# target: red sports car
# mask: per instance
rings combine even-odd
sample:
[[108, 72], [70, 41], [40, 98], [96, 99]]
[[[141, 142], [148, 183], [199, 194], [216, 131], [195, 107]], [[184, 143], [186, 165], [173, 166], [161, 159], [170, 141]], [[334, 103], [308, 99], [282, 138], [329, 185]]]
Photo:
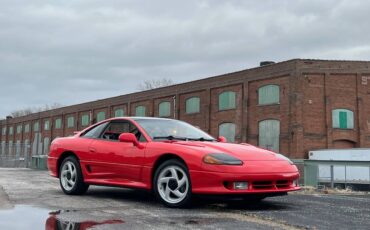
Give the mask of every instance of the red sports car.
[[85, 193], [90, 185], [108, 185], [152, 190], [158, 199], [169, 207], [181, 207], [189, 204], [193, 194], [222, 195], [236, 195], [247, 198], [252, 196], [258, 199], [262, 199], [268, 196], [284, 195], [288, 192], [301, 189], [298, 184], [299, 173], [295, 165], [285, 156], [247, 144], [238, 144], [226, 143], [222, 137], [216, 139], [199, 129], [183, 121], [159, 118], [137, 117], [122, 117], [109, 119], [98, 123], [78, 133], [72, 137], [58, 138], [52, 142], [48, 159], [48, 167], [51, 175], [59, 178], [62, 190], [69, 195], [81, 194]]

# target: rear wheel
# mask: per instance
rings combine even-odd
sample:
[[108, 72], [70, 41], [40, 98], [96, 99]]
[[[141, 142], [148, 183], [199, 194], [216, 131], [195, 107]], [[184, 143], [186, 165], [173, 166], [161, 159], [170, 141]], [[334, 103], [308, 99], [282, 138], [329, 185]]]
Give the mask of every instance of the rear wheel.
[[59, 171], [59, 175], [60, 185], [64, 193], [70, 195], [80, 195], [85, 193], [88, 189], [89, 185], [85, 184], [83, 180], [83, 177], [80, 165], [78, 161], [75, 157], [71, 156], [70, 156], [65, 159], [64, 159], [62, 163]]
[[169, 207], [175, 208], [180, 207], [184, 207], [190, 205], [191, 199], [191, 183], [189, 173], [187, 167], [179, 160], [174, 159], [166, 161], [159, 166], [155, 173], [153, 187], [154, 192], [157, 198], [164, 204]]

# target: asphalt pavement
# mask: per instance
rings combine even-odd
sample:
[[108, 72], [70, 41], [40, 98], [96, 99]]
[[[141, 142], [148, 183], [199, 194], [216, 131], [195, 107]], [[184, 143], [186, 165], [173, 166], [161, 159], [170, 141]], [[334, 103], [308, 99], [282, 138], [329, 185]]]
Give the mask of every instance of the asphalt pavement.
[[370, 229], [370, 195], [352, 195], [310, 194], [296, 193], [281, 197], [268, 198], [257, 204], [248, 204], [235, 201], [211, 200], [197, 199], [193, 207], [188, 209], [170, 209], [163, 206], [159, 203], [147, 192], [128, 189], [92, 186], [84, 196], [67, 196], [60, 190], [58, 180], [49, 176], [46, 171], [26, 169], [16, 169], [0, 168], [0, 229], [65, 229], [85, 229], [93, 227], [95, 229]]

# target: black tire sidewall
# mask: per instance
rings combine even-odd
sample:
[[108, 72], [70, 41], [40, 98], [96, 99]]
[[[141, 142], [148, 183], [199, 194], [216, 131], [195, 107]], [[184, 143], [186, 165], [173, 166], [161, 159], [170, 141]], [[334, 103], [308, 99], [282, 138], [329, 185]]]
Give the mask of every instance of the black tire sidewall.
[[[75, 158], [76, 157], [70, 156], [66, 158], [65, 158], [61, 164], [60, 168], [59, 169], [59, 180], [60, 186], [65, 194], [72, 195], [79, 195], [84, 193], [87, 191], [88, 187], [84, 182], [80, 164], [79, 165], [79, 161]], [[63, 188], [61, 181], [61, 170], [66, 162], [70, 162], [73, 163], [76, 169], [77, 177], [76, 182], [71, 190], [68, 191]]]
[[[172, 208], [180, 208], [189, 207], [191, 203], [192, 195], [192, 187], [190, 175], [188, 170], [184, 163], [180, 161], [175, 159], [171, 159], [164, 162], [156, 169], [153, 181], [153, 191], [157, 199], [158, 200], [162, 202], [165, 206]], [[157, 185], [158, 177], [161, 171], [168, 166], [177, 166], [184, 170], [188, 179], [189, 186], [186, 197], [180, 202], [175, 204], [171, 203], [169, 203], [162, 198], [159, 193]]]

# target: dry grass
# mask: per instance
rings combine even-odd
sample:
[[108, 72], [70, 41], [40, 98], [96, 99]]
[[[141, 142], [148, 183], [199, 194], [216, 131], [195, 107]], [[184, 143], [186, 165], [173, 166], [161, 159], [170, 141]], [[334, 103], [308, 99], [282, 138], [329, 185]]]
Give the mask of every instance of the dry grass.
[[293, 193], [300, 194], [336, 194], [355, 195], [368, 195], [369, 193], [370, 192], [366, 192], [354, 191], [349, 188], [348, 187], [344, 189], [334, 188], [321, 187], [303, 186], [302, 185], [302, 189], [299, 191]]

